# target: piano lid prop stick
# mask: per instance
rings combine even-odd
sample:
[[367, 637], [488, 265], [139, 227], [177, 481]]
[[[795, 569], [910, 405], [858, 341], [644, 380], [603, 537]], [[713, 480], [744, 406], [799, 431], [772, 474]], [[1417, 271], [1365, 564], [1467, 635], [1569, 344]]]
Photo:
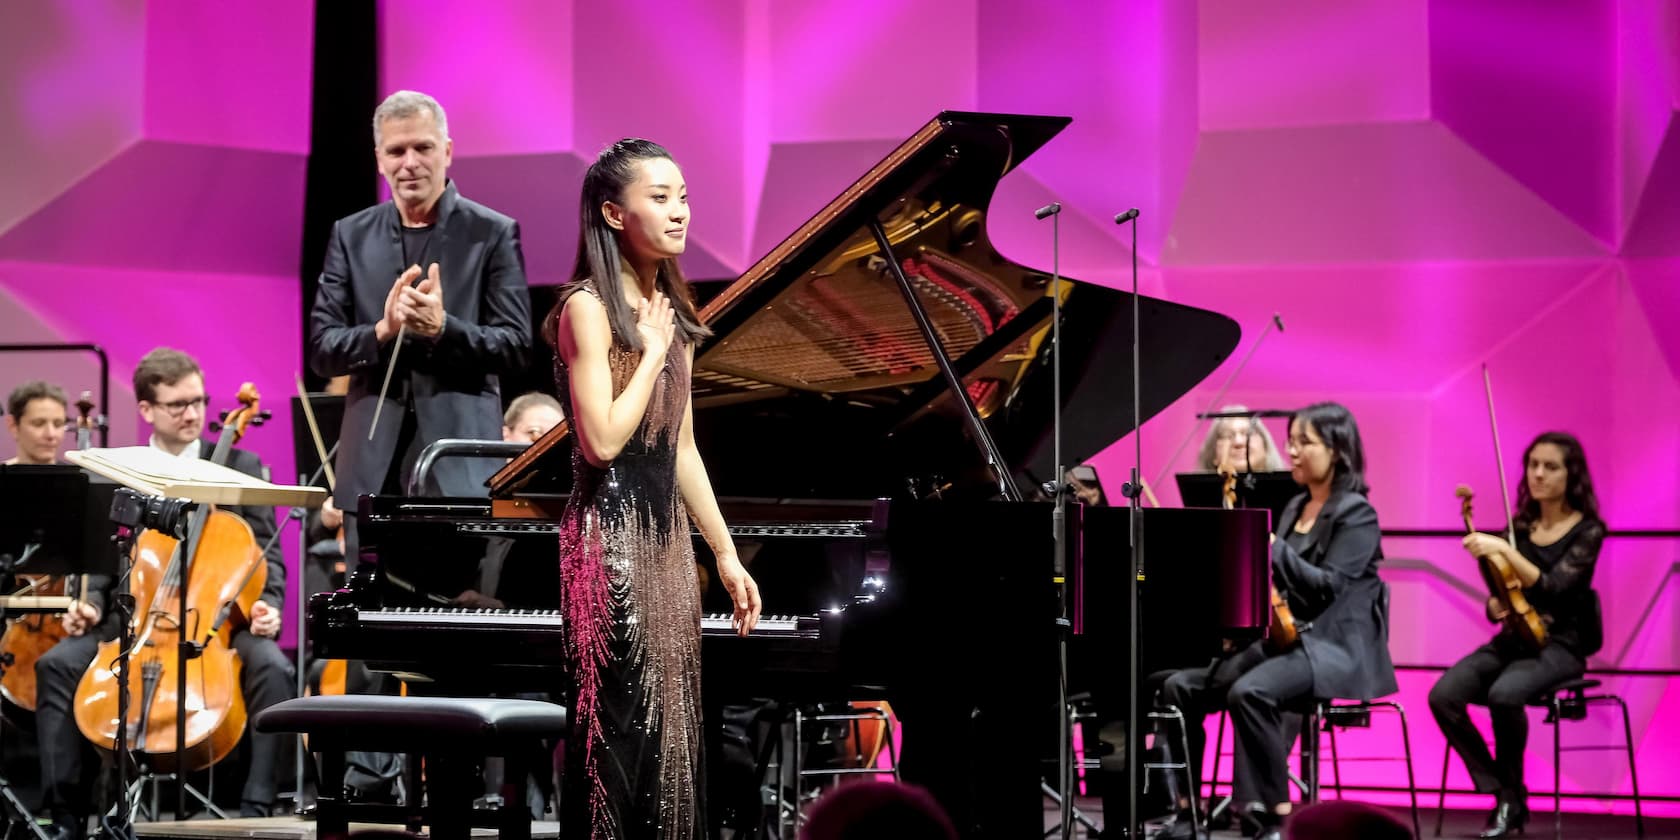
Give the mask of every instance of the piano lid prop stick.
[[296, 385], [304, 415], [325, 476], [330, 490], [335, 491], [335, 477], [326, 448], [315, 417], [313, 413], [311, 403], [300, 376], [294, 374]]

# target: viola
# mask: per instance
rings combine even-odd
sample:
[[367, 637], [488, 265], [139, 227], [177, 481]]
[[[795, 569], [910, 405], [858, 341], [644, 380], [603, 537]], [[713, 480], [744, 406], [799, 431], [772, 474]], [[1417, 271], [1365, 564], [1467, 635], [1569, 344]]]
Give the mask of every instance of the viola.
[[[1477, 558], [1479, 568], [1492, 596], [1507, 612], [1502, 622], [1529, 648], [1536, 651], [1546, 643], [1548, 637], [1544, 620], [1528, 602], [1515, 569], [1501, 556]], [[1501, 444], [1498, 430], [1489, 367], [1484, 363], [1482, 367], [1487, 408], [1501, 495], [1507, 515], [1505, 538], [1510, 545], [1515, 546], [1515, 533]], [[1461, 515], [1468, 534], [1476, 532], [1472, 523], [1472, 492], [1468, 486], [1462, 484], [1456, 489], [1461, 503]]]
[[[1537, 650], [1546, 644], [1548, 635], [1545, 623], [1542, 617], [1527, 600], [1517, 572], [1503, 556], [1495, 555], [1476, 556], [1478, 567], [1491, 594], [1505, 613], [1502, 623], [1531, 650]], [[1459, 485], [1455, 491], [1460, 501], [1460, 511], [1467, 535], [1475, 533], [1473, 522], [1473, 491], [1466, 485]]]
[[[137, 753], [144, 752], [156, 770], [202, 770], [226, 756], [242, 737], [247, 717], [240, 685], [242, 664], [221, 630], [223, 623], [239, 626], [249, 621], [252, 609], [266, 582], [266, 563], [248, 522], [229, 511], [203, 505], [191, 515], [188, 544], [194, 546], [186, 588], [188, 627], [179, 627], [182, 542], [154, 531], [142, 532], [133, 549], [130, 586], [135, 602], [129, 663], [138, 666], [138, 678], [129, 679], [128, 721], [118, 722], [116, 672], [120, 640], [103, 642], [75, 692], [74, 715], [81, 732], [99, 748], [113, 750], [118, 724], [127, 726], [128, 742]], [[241, 407], [227, 416], [211, 461], [226, 466], [229, 452], [250, 425], [261, 423], [260, 397], [252, 384], [244, 383], [237, 396]], [[177, 744], [178, 678], [186, 669], [185, 746]], [[180, 643], [184, 638], [198, 646], [200, 654], [182, 661]]]

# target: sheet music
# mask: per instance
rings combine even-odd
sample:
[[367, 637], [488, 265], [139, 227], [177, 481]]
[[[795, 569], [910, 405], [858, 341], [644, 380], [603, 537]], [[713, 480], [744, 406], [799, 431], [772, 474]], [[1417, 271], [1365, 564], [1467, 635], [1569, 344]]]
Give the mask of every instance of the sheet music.
[[315, 508], [324, 503], [329, 494], [322, 488], [273, 484], [205, 459], [181, 459], [148, 446], [68, 451], [66, 458], [79, 466], [140, 492], [213, 504], [234, 505], [271, 505]]

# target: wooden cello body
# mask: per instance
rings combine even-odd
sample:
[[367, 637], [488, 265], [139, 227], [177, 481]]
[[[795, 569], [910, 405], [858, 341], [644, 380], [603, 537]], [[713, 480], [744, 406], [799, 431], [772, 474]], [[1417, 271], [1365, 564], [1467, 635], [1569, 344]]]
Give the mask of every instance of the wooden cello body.
[[[142, 532], [133, 549], [129, 588], [135, 599], [132, 646], [129, 653], [128, 720], [119, 722], [117, 668], [121, 640], [103, 642], [78, 686], [73, 703], [74, 718], [83, 735], [103, 750], [113, 750], [118, 726], [124, 725], [133, 751], [146, 754], [153, 767], [162, 771], [199, 770], [225, 757], [238, 743], [247, 721], [240, 683], [242, 664], [218, 629], [224, 616], [236, 626], [249, 620], [252, 607], [266, 584], [267, 565], [248, 523], [232, 512], [206, 507], [192, 515], [194, 555], [188, 567], [186, 639], [200, 646], [200, 655], [183, 660], [180, 645], [184, 635], [178, 619], [182, 602], [178, 540], [152, 530]], [[250, 417], [227, 423], [214, 460], [224, 464], [228, 450]], [[179, 674], [185, 668], [185, 752], [178, 746]], [[255, 412], [256, 399], [241, 389], [242, 411]]]

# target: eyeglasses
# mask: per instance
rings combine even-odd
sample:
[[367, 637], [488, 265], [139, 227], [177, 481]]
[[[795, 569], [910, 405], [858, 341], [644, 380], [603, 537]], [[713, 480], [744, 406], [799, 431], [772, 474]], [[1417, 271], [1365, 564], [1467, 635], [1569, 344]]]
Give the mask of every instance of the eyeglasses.
[[1324, 446], [1323, 442], [1300, 437], [1290, 437], [1287, 442], [1290, 448], [1300, 449], [1304, 449], [1314, 445]]
[[179, 400], [166, 403], [153, 403], [154, 407], [162, 409], [172, 417], [181, 417], [189, 408], [196, 408], [201, 411], [207, 408], [209, 400], [205, 395], [191, 399]]

